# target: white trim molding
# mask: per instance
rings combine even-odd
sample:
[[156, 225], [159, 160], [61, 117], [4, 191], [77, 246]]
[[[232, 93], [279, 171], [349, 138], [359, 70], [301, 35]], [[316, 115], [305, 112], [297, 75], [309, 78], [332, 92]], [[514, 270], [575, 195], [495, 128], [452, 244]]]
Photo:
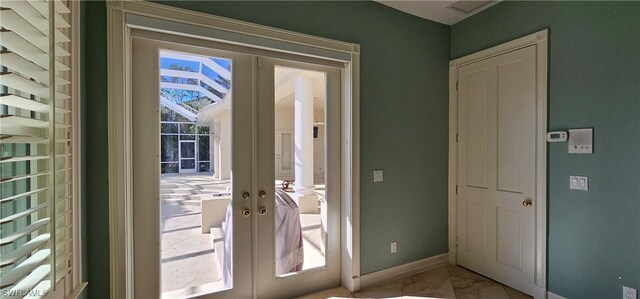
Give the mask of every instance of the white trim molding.
[[342, 162], [342, 246], [342, 284], [353, 291], [359, 289], [360, 258], [359, 235], [359, 124], [359, 63], [360, 45], [317, 37], [216, 16], [142, 1], [108, 0], [107, 5], [108, 99], [109, 217], [111, 298], [133, 298], [133, 247], [132, 148], [131, 55], [132, 29], [172, 34], [178, 36], [210, 41], [280, 54], [293, 54], [309, 58], [343, 63], [343, 69]]
[[566, 298], [551, 292], [547, 292], [547, 299], [568, 299]]
[[82, 107], [81, 100], [82, 96], [81, 79], [82, 78], [81, 67], [82, 58], [81, 53], [81, 10], [79, 1], [72, 1], [68, 3], [71, 5], [71, 33], [72, 37], [71, 50], [73, 54], [71, 63], [72, 67], [71, 79], [72, 85], [72, 127], [72, 147], [73, 159], [72, 163], [73, 167], [72, 176], [73, 188], [72, 192], [73, 204], [72, 210], [75, 211], [72, 224], [73, 232], [72, 267], [73, 271], [72, 280], [72, 287], [77, 288], [70, 294], [74, 295], [77, 290], [82, 291], [87, 284], [83, 280], [82, 275], [83, 271], [82, 266], [83, 257], [82, 252], [82, 159]]
[[125, 23], [125, 12], [121, 9], [124, 3], [110, 0], [107, 4], [108, 9], [107, 16], [108, 92], [108, 148], [109, 170], [109, 225], [110, 247], [110, 298], [133, 298], [133, 242], [132, 229], [133, 225], [132, 212], [132, 193], [131, 180], [132, 176], [131, 129], [131, 108], [130, 85], [131, 61], [130, 30]]
[[342, 94], [343, 99], [342, 116], [342, 177], [341, 242], [341, 267], [341, 282], [343, 286], [353, 292], [360, 289], [360, 77], [359, 73], [360, 65], [360, 46], [354, 43], [351, 56], [351, 61], [343, 71], [342, 75], [344, 84]]
[[449, 182], [448, 186], [449, 218], [449, 246], [450, 252], [449, 261], [452, 265], [457, 265], [457, 196], [456, 192], [457, 180], [457, 158], [458, 106], [457, 89], [458, 69], [465, 65], [530, 46], [536, 46], [536, 100], [537, 104], [536, 153], [536, 182], [535, 231], [534, 291], [535, 298], [546, 298], [546, 278], [547, 221], [547, 145], [546, 140], [548, 95], [547, 91], [548, 65], [548, 28], [538, 32], [450, 61], [449, 84]]
[[405, 264], [364, 275], [360, 278], [360, 286], [363, 288], [385, 282], [391, 281], [440, 267], [445, 266], [449, 264], [449, 254], [445, 253]]

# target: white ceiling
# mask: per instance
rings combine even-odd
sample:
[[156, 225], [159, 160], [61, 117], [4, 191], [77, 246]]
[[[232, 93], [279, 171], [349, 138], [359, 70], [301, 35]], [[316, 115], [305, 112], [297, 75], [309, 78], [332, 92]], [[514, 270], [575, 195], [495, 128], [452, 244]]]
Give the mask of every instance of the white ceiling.
[[375, 1], [388, 6], [407, 13], [423, 18], [448, 25], [452, 25], [483, 10], [496, 4], [503, 0], [494, 0], [467, 14], [446, 7], [458, 1], [441, 1], [419, 0], [410, 1], [398, 0], [373, 0]]

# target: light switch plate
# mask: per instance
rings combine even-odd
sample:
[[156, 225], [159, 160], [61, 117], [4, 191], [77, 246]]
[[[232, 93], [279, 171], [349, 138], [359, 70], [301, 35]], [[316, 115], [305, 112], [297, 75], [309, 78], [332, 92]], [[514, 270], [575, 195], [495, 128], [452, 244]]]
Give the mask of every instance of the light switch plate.
[[587, 129], [575, 129], [569, 130], [568, 149], [568, 153], [587, 154], [593, 154], [593, 129], [589, 128]]
[[633, 288], [625, 286], [623, 286], [623, 299], [637, 299], [637, 290]]
[[585, 191], [589, 190], [589, 178], [586, 176], [570, 176], [570, 189], [577, 190], [585, 190]]
[[382, 182], [383, 180], [383, 170], [374, 170], [373, 173], [373, 181], [376, 182]]

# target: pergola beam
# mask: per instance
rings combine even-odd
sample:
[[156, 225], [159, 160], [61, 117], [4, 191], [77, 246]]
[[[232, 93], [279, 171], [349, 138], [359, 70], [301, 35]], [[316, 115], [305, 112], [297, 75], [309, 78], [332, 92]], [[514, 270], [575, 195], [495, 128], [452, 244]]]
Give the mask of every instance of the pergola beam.
[[199, 72], [194, 72], [177, 70], [169, 69], [161, 69], [160, 72], [161, 76], [165, 76], [174, 77], [194, 79], [201, 81], [215, 89], [221, 93], [225, 94], [230, 91], [225, 87], [216, 82], [207, 76]]
[[164, 51], [161, 53], [161, 57], [187, 61], [197, 62], [203, 64], [218, 74], [225, 79], [231, 80], [231, 75], [230, 71], [224, 68], [216, 63], [210, 59], [204, 57], [184, 54], [173, 52]]
[[188, 84], [178, 83], [165, 82], [161, 82], [160, 87], [163, 88], [175, 89], [186, 90], [197, 91], [205, 95], [211, 99], [217, 102], [219, 102], [223, 100], [223, 99], [216, 95], [211, 92], [203, 87], [199, 85]]

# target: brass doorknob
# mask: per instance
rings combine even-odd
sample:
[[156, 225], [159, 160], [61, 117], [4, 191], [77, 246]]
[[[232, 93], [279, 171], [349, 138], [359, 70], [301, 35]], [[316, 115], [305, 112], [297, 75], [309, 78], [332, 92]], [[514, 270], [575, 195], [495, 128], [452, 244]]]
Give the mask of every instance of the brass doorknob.
[[251, 212], [249, 209], [243, 209], [241, 213], [242, 213], [242, 215], [246, 217], [250, 216]]
[[242, 198], [246, 200], [250, 198], [250, 194], [249, 192], [245, 192], [242, 194]]
[[266, 196], [266, 192], [264, 190], [260, 190], [258, 194], [260, 198], [265, 198]]
[[522, 202], [523, 206], [528, 207], [532, 206], [532, 201], [529, 199], [527, 199]]
[[260, 207], [258, 211], [260, 215], [266, 215], [267, 213], [267, 209], [264, 207]]

